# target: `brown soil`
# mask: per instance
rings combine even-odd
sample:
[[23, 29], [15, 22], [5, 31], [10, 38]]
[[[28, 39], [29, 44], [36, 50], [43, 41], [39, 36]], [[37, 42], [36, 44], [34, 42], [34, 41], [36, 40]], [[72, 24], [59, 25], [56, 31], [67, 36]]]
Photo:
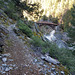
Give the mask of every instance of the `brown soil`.
[[[6, 54], [7, 52], [11, 54], [11, 58], [15, 61], [12, 62], [12, 64], [17, 64], [15, 65], [19, 68], [13, 70], [8, 73], [8, 75], [39, 75], [39, 73], [37, 69], [38, 69], [37, 66], [32, 64], [33, 60], [34, 57], [32, 56], [34, 56], [32, 50], [31, 52], [28, 46], [24, 44], [22, 40], [18, 38], [14, 32], [9, 30], [10, 31], [8, 35], [10, 36], [5, 40], [7, 42], [5, 48], [6, 53], [5, 51]], [[10, 64], [9, 62], [8, 64]], [[9, 41], [9, 42], [8, 43], [8, 41]], [[8, 46], [8, 44], [9, 44], [9, 45]]]

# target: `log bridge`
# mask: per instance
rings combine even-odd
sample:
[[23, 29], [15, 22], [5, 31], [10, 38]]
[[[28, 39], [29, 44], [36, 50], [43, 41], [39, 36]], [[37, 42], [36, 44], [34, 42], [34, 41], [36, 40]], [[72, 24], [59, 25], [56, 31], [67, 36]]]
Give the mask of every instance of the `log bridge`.
[[56, 25], [57, 26], [60, 24], [50, 23], [52, 22], [40, 21], [42, 22], [37, 22], [35, 23], [39, 25], [39, 27], [45, 25], [47, 25], [53, 28], [54, 30]]

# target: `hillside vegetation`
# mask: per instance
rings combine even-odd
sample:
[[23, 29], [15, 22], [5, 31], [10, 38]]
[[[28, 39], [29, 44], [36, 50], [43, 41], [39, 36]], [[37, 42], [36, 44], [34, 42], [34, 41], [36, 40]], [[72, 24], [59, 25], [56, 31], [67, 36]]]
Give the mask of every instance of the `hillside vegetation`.
[[23, 33], [24, 35], [25, 33], [25, 36], [30, 38], [30, 42], [29, 40], [30, 45], [32, 45], [36, 48], [41, 48], [40, 52], [44, 54], [47, 53], [49, 53], [51, 57], [58, 59], [63, 65], [67, 67], [70, 72], [74, 72], [75, 70], [75, 50], [61, 49], [60, 49], [54, 44], [48, 42], [44, 42], [41, 38], [42, 35], [40, 31], [40, 35], [37, 35], [39, 34], [35, 32], [34, 22], [37, 21], [41, 20], [41, 19], [45, 21], [50, 21], [61, 25], [62, 29], [62, 31], [64, 31], [68, 32], [68, 36], [71, 38], [68, 42], [69, 46], [71, 43], [71, 46], [75, 46], [75, 34], [74, 36], [75, 32], [75, 4], [74, 6], [75, 0], [36, 0], [38, 1], [34, 0], [28, 0], [21, 2], [19, 1], [21, 0], [0, 0], [0, 22], [1, 22], [0, 24], [3, 24], [5, 27], [10, 26], [11, 23], [16, 23], [16, 25], [17, 29], [14, 29], [14, 32], [19, 35], [21, 34], [19, 32]]

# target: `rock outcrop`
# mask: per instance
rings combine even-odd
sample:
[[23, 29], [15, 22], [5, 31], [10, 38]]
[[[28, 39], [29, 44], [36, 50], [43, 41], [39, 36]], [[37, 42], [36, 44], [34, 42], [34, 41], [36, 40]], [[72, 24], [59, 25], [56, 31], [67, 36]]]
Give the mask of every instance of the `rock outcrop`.
[[[68, 37], [66, 32], [64, 32], [63, 33], [59, 30], [61, 30], [58, 25], [55, 29], [57, 29], [52, 31], [51, 31], [49, 35], [44, 35], [44, 39], [49, 40], [47, 41], [52, 42], [57, 43], [55, 44], [59, 47], [57, 48], [64, 48], [69, 49], [68, 45], [67, 45], [66, 41], [69, 40], [69, 37]], [[65, 35], [63, 34], [65, 33]]]

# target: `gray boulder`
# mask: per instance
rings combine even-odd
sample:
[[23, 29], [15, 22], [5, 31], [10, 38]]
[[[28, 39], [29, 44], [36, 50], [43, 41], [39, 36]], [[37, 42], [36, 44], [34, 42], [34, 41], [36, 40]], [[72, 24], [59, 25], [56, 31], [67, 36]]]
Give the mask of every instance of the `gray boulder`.
[[[52, 43], [57, 43], [55, 44], [59, 47], [57, 48], [66, 48], [67, 50], [68, 46], [67, 43], [62, 39], [66, 39], [67, 41], [67, 35], [65, 33], [65, 35], [60, 32], [61, 31], [56, 31], [54, 30], [48, 35], [44, 35], [45, 42], [46, 41], [48, 41]], [[65, 38], [62, 37], [66, 36], [65, 37]]]
[[56, 26], [55, 29], [57, 31], [61, 31], [61, 30], [60, 26]]
[[61, 40], [57, 40], [56, 43], [56, 44], [58, 47], [59, 48], [68, 48], [67, 43], [65, 41]]
[[62, 40], [63, 35], [59, 32], [57, 32], [53, 35], [55, 35], [56, 39], [61, 40]]
[[71, 38], [68, 37], [68, 33], [67, 32], [63, 32], [62, 35], [63, 35], [62, 39], [65, 41], [67, 41]]
[[60, 64], [60, 62], [58, 60], [54, 59], [51, 57], [47, 55], [43, 56], [41, 56], [41, 59], [45, 60], [50, 63], [56, 64]]

